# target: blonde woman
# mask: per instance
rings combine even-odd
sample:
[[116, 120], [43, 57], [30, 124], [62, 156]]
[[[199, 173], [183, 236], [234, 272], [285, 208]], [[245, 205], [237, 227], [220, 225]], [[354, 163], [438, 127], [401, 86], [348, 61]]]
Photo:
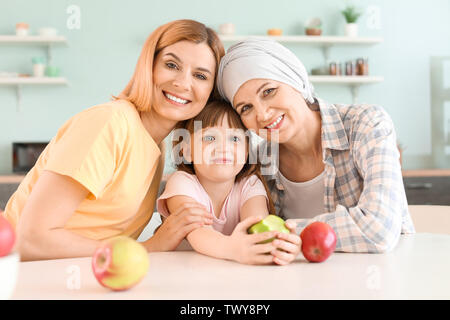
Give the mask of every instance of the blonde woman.
[[[22, 260], [51, 259], [90, 256], [101, 240], [120, 235], [126, 235], [136, 239], [148, 223], [152, 215], [164, 166], [163, 140], [172, 130], [179, 121], [191, 118], [200, 112], [212, 95], [216, 75], [220, 59], [224, 54], [223, 46], [214, 31], [198, 22], [190, 20], [177, 20], [159, 27], [149, 37], [145, 43], [132, 78], [124, 90], [110, 102], [89, 108], [68, 120], [59, 130], [8, 202], [3, 214], [15, 227], [18, 238], [18, 247]], [[158, 251], [173, 250], [189, 232], [203, 225], [212, 223], [212, 215], [199, 205], [190, 204], [185, 206], [165, 220], [153, 237], [143, 243], [148, 251]]]

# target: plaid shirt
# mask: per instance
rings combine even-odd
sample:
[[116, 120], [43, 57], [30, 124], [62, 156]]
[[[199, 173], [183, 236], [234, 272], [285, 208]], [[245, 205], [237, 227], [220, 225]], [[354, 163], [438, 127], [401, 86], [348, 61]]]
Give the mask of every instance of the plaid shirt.
[[[336, 251], [349, 252], [366, 252], [377, 253], [391, 251], [396, 245], [401, 233], [414, 233], [415, 229], [410, 216], [403, 183], [394, 127], [389, 115], [380, 107], [371, 105], [331, 105], [319, 100], [322, 123], [322, 136], [323, 159], [325, 165], [324, 190], [324, 207], [326, 213], [318, 215], [311, 219], [296, 219], [298, 235], [309, 224], [315, 221], [325, 222], [333, 228], [337, 236]], [[284, 190], [277, 173], [265, 177], [278, 215], [283, 216], [283, 204]]]

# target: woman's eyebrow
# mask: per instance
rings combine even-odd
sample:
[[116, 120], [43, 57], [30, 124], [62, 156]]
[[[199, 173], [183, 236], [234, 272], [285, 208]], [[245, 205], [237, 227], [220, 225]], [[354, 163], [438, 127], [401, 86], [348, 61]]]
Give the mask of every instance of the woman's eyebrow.
[[168, 52], [170, 53], [166, 53], [165, 56], [167, 55], [171, 56], [176, 60], [181, 63], [182, 62], [180, 58], [176, 55], [174, 53]]
[[208, 73], [212, 75], [211, 71], [205, 68], [199, 67], [197, 67], [197, 70], [202, 71]]
[[264, 87], [268, 84], [270, 83], [268, 82], [266, 82], [260, 86], [256, 92], [257, 95], [262, 89]]
[[[175, 54], [171, 52], [167, 53], [163, 56], [167, 56], [167, 55], [171, 56], [180, 63], [182, 63], [182, 60]], [[207, 73], [212, 74], [212, 73], [209, 69], [201, 67], [197, 67], [196, 69], [200, 71], [206, 72]]]

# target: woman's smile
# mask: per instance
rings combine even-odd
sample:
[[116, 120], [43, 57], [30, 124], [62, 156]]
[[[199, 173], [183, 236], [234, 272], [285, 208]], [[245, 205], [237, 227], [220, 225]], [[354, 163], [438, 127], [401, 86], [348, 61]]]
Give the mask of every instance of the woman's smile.
[[191, 100], [185, 99], [177, 95], [168, 92], [163, 90], [163, 94], [168, 102], [178, 106], [184, 106], [191, 102]]
[[281, 115], [275, 119], [276, 120], [271, 121], [269, 125], [264, 126], [265, 129], [274, 130], [279, 129], [282, 125], [284, 118], [284, 114]]

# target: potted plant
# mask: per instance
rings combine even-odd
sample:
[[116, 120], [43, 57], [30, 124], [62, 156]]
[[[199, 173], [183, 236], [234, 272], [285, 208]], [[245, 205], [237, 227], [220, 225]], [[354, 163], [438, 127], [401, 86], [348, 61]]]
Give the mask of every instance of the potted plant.
[[361, 14], [354, 6], [348, 6], [342, 11], [341, 12], [346, 20], [345, 31], [345, 35], [349, 37], [356, 37], [358, 34], [358, 27], [356, 23]]

